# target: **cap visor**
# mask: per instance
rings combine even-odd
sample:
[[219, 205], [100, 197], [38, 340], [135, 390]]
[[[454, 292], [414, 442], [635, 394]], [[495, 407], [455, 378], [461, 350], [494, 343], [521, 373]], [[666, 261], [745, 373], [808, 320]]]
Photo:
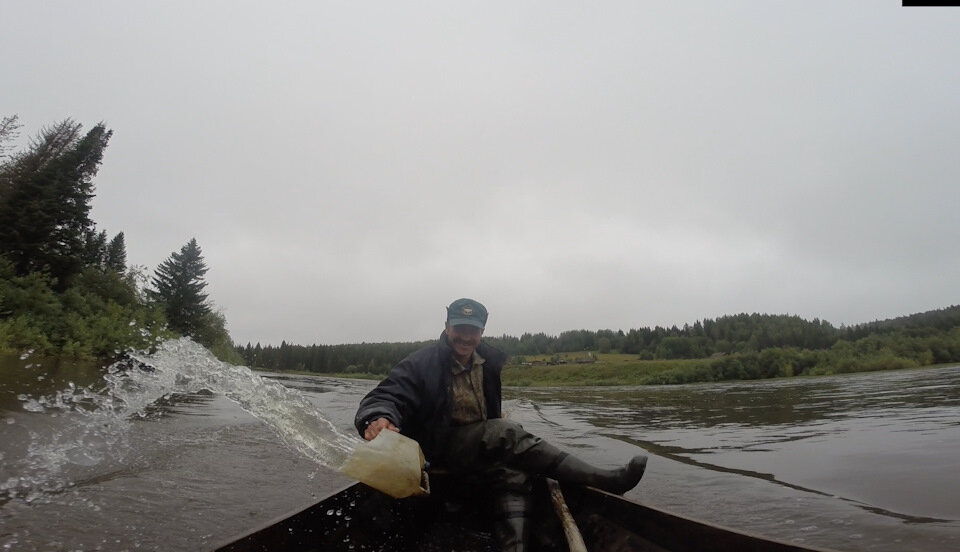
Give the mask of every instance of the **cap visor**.
[[447, 321], [450, 325], [454, 326], [463, 325], [468, 325], [476, 327], [483, 329], [484, 325], [479, 321], [474, 319], [456, 318], [452, 318]]

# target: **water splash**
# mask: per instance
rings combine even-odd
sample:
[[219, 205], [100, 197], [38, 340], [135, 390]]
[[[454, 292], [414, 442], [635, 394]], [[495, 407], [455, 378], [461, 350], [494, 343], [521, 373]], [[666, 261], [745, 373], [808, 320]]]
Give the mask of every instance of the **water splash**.
[[29, 502], [67, 490], [85, 475], [77, 472], [92, 467], [99, 471], [121, 469], [135, 459], [128, 439], [134, 422], [152, 416], [157, 410], [157, 406], [173, 396], [210, 392], [224, 395], [265, 423], [289, 446], [319, 464], [338, 469], [350, 455], [361, 439], [340, 432], [332, 422], [300, 392], [259, 376], [246, 367], [227, 364], [216, 359], [208, 350], [186, 338], [163, 342], [153, 354], [137, 353], [107, 368], [101, 382], [87, 386], [78, 386], [71, 382], [66, 388], [47, 396], [35, 397], [19, 395], [22, 407], [26, 412], [62, 418], [56, 430], [27, 427], [27, 443], [23, 456], [16, 461], [15, 474], [0, 478], [0, 501], [16, 497]]
[[259, 376], [246, 367], [227, 364], [216, 359], [208, 350], [186, 338], [165, 342], [157, 352], [151, 355], [134, 355], [135, 359], [152, 368], [142, 369], [136, 378], [130, 378], [131, 372], [116, 372], [108, 376], [113, 388], [125, 393], [119, 396], [127, 405], [137, 405], [137, 412], [141, 412], [158, 399], [171, 393], [195, 393], [204, 390], [222, 394], [265, 423], [279, 435], [286, 443], [317, 463], [338, 468], [352, 453], [360, 439], [340, 432], [332, 422], [302, 394], [279, 383]]

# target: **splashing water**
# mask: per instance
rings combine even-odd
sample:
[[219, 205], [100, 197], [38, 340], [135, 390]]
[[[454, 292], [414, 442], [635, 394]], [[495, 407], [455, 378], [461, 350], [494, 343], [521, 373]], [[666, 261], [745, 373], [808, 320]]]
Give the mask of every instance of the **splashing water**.
[[222, 394], [265, 423], [280, 436], [284, 443], [319, 464], [333, 468], [341, 466], [361, 441], [338, 430], [332, 422], [300, 392], [259, 376], [246, 367], [227, 364], [216, 359], [208, 350], [186, 338], [164, 342], [154, 354], [136, 353], [108, 368], [101, 383], [83, 387], [69, 383], [67, 388], [50, 395], [36, 398], [25, 395], [18, 396], [25, 411], [60, 417], [68, 421], [50, 434], [30, 430], [25, 454], [17, 464], [17, 475], [0, 481], [0, 501], [17, 497], [29, 502], [69, 489], [75, 484], [77, 468], [96, 467], [98, 471], [121, 469], [131, 460], [129, 437], [135, 420], [149, 417], [158, 404], [174, 395], [186, 395], [207, 392]]

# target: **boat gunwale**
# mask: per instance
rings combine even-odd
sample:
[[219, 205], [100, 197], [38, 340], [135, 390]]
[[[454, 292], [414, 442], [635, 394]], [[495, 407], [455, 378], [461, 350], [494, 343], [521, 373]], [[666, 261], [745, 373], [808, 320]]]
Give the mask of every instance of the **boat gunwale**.
[[[693, 526], [710, 539], [717, 537], [732, 542], [724, 549], [755, 550], [762, 552], [838, 552], [832, 549], [791, 542], [758, 534], [751, 531], [730, 528], [719, 524], [679, 514], [594, 488], [561, 484], [577, 522], [589, 515], [597, 515], [630, 533], [670, 550], [658, 536], [666, 535], [666, 540], [675, 540], [679, 545], [672, 549], [702, 550], [704, 548], [681, 544], [683, 539], [676, 540], [664, 526], [673, 523], [682, 526]], [[339, 487], [312, 503], [271, 519], [255, 528], [222, 541], [213, 550], [217, 552], [227, 552], [233, 550], [250, 550], [244, 544], [257, 546], [255, 535], [272, 531], [286, 525], [296, 524], [299, 516], [311, 517], [313, 511], [332, 501], [349, 498], [348, 493], [357, 492], [359, 496], [382, 493], [359, 482], [352, 482]], [[652, 528], [657, 535], [645, 534], [637, 524]], [[747, 549], [732, 545], [748, 545]], [[580, 509], [585, 503], [586, 509]]]
[[[760, 544], [780, 547], [785, 551], [793, 550], [799, 552], [839, 552], [833, 549], [798, 543], [794, 543], [781, 539], [767, 536], [747, 530], [735, 529], [716, 523], [676, 513], [666, 509], [642, 503], [623, 496], [611, 493], [592, 487], [576, 487], [563, 485], [564, 492], [586, 497], [594, 503], [601, 502], [608, 506], [612, 504], [624, 506], [649, 518], [657, 518], [675, 520], [687, 525], [692, 525], [716, 535], [728, 535], [738, 538], [742, 538]], [[636, 528], [625, 528], [631, 530]]]

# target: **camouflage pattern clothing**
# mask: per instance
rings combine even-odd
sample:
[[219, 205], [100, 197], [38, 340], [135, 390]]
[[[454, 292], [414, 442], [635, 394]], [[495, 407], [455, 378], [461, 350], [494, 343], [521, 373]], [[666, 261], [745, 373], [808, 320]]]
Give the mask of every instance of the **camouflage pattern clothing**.
[[456, 360], [451, 367], [453, 377], [451, 387], [452, 398], [451, 417], [453, 424], [459, 426], [479, 422], [487, 419], [486, 403], [484, 398], [483, 383], [483, 365], [486, 360], [474, 351], [469, 368], [465, 367]]

